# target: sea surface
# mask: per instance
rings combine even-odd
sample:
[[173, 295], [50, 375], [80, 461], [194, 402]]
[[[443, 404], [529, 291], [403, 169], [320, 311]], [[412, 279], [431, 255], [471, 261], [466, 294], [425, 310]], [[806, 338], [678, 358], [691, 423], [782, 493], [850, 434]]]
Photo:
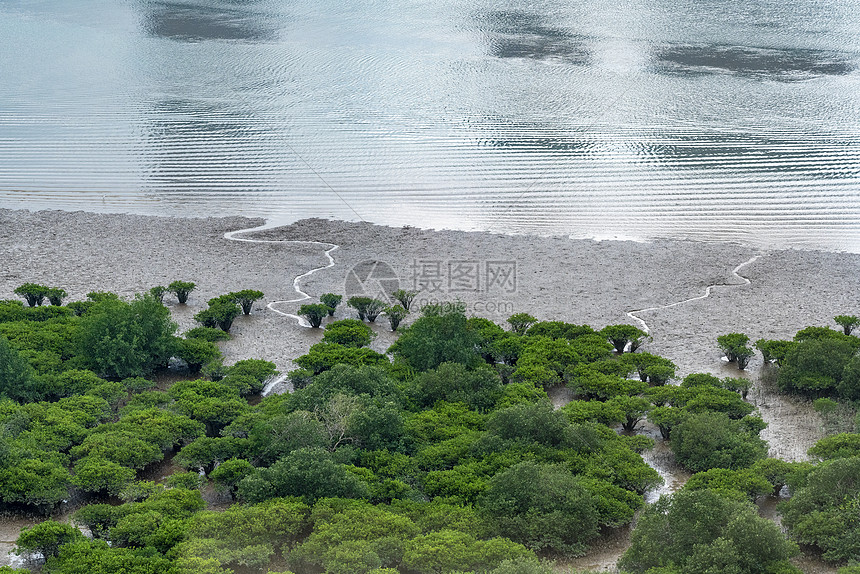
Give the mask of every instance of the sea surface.
[[307, 217], [359, 219], [383, 224], [629, 239], [677, 238], [736, 241], [755, 246], [860, 251], [860, 0], [672, 0], [398, 1], [182, 0], [0, 0], [0, 208], [51, 208], [193, 216], [242, 214], [284, 223]]

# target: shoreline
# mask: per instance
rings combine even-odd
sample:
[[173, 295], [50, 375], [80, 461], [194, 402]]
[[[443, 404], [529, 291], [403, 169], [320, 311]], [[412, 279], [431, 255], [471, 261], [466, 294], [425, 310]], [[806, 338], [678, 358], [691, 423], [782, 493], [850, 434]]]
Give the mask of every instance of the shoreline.
[[[852, 294], [860, 290], [860, 254], [797, 250], [762, 251], [738, 244], [675, 240], [645, 242], [572, 239], [562, 236], [510, 235], [487, 232], [441, 231], [309, 218], [287, 226], [245, 231], [260, 226], [263, 220], [240, 217], [195, 218], [0, 209], [0, 254], [7, 263], [0, 272], [0, 298], [18, 299], [11, 290], [27, 281], [61, 286], [69, 292], [68, 301], [83, 299], [90, 289], [110, 290], [126, 296], [178, 279], [196, 282], [187, 306], [168, 302], [181, 331], [194, 326], [193, 316], [210, 298], [232, 290], [254, 288], [266, 293], [249, 317], [237, 317], [233, 339], [223, 346], [228, 363], [261, 354], [283, 370], [320, 337], [280, 315], [294, 313], [299, 305], [292, 281], [312, 269], [320, 268], [300, 279], [301, 289], [314, 299], [322, 293], [356, 289], [354, 270], [366, 275], [359, 263], [373, 261], [386, 265], [400, 288], [422, 288], [417, 299], [425, 302], [461, 300], [469, 312], [501, 323], [513, 313], [527, 312], [542, 320], [561, 320], [600, 328], [608, 324], [637, 323], [628, 312], [646, 322], [654, 339], [644, 349], [665, 356], [678, 364], [680, 377], [695, 371], [737, 376], [737, 370], [723, 363], [715, 339], [726, 332], [744, 332], [751, 338], [788, 338], [807, 325], [832, 326], [833, 315], [854, 313]], [[391, 340], [383, 323], [375, 323], [377, 351]], [[326, 258], [321, 243], [338, 245], [333, 266]], [[335, 318], [350, 315], [341, 306]], [[757, 369], [761, 360], [748, 366], [748, 373]], [[744, 261], [742, 276], [733, 273]]]

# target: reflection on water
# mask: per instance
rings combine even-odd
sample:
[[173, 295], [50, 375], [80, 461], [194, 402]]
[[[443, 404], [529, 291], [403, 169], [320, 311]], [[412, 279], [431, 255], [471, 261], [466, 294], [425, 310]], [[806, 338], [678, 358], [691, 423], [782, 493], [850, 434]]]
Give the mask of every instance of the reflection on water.
[[826, 6], [808, 0], [694, 3], [677, 0], [572, 3], [553, 0], [535, 2], [431, 0], [419, 3], [250, 0], [92, 0], [83, 4], [44, 0], [26, 3], [0, 2], [0, 75], [17, 80], [0, 83], [0, 207], [82, 209], [180, 215], [248, 214], [287, 223], [303, 217], [361, 218], [383, 224], [640, 239], [664, 237], [739, 241], [765, 247], [811, 247], [860, 251], [860, 30], [855, 24], [860, 0], [835, 0]]
[[823, 75], [847, 75], [856, 69], [856, 63], [845, 54], [807, 49], [775, 49], [705, 44], [703, 45], [671, 45], [656, 50], [657, 68], [660, 72], [687, 75], [692, 74], [728, 73], [760, 78], [785, 81], [804, 80]]
[[149, 35], [175, 40], [192, 42], [210, 40], [266, 41], [274, 39], [275, 31], [266, 25], [266, 19], [259, 14], [248, 9], [256, 3], [236, 0], [232, 2], [223, 0], [219, 2], [146, 2], [142, 4], [144, 12], [144, 28]]
[[568, 64], [581, 65], [587, 63], [589, 54], [583, 37], [578, 36], [565, 29], [549, 25], [546, 17], [530, 12], [518, 10], [494, 11], [480, 15], [481, 24], [488, 36], [488, 47], [491, 55], [500, 58], [558, 59]]

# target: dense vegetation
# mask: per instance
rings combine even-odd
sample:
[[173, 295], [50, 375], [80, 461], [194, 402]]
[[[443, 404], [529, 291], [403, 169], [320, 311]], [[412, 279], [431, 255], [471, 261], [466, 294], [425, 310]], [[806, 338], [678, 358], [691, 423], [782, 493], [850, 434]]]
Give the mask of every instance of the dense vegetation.
[[[582, 554], [599, 534], [630, 523], [660, 476], [640, 456], [654, 441], [635, 432], [645, 419], [657, 426], [682, 465], [696, 473], [681, 492], [644, 510], [620, 567], [631, 572], [790, 572], [797, 549], [772, 523], [758, 517], [750, 501], [789, 486], [796, 495], [783, 506], [784, 522], [797, 542], [820, 546], [828, 560], [858, 558], [856, 507], [860, 485], [860, 440], [849, 433], [821, 441], [811, 453], [825, 461], [818, 466], [769, 459], [759, 433], [765, 426], [746, 399], [749, 381], [694, 373], [673, 386], [676, 368], [672, 361], [639, 350], [648, 334], [628, 324], [594, 328], [514, 314], [505, 328], [483, 318], [468, 318], [458, 306], [429, 306], [407, 327], [391, 324], [401, 335], [385, 355], [368, 348], [375, 334], [367, 324], [383, 311], [404, 318], [413, 293], [404, 291], [398, 310], [354, 297], [347, 303], [361, 318], [327, 322], [321, 341], [296, 361], [294, 393], [257, 398], [275, 365], [252, 359], [224, 367], [217, 346], [234, 318], [262, 294], [243, 291], [212, 299], [199, 327], [180, 337], [157, 293], [148, 293], [127, 301], [108, 293], [92, 293], [89, 301], [30, 307], [16, 300], [0, 303], [0, 500], [7, 510], [50, 513], [67, 500], [79, 506], [70, 525], [47, 520], [21, 533], [19, 551], [43, 555], [45, 573], [203, 573], [258, 572], [411, 574], [453, 572], [546, 574], [540, 559]], [[840, 398], [850, 394], [855, 337], [843, 332], [808, 331], [790, 345], [755, 345], [780, 352], [780, 387]], [[173, 359], [185, 361], [190, 377], [158, 390], [149, 379]], [[169, 456], [183, 469], [160, 483], [141, 480], [143, 473]], [[575, 400], [555, 411], [545, 391], [553, 385], [568, 385]], [[317, 327], [341, 301], [334, 295], [311, 310]], [[206, 510], [215, 492], [234, 503], [225, 511]], [[732, 333], [736, 358], [747, 352], [746, 338]], [[171, 284], [168, 290], [188, 295], [194, 286]], [[86, 527], [93, 537], [85, 537], [74, 525]]]

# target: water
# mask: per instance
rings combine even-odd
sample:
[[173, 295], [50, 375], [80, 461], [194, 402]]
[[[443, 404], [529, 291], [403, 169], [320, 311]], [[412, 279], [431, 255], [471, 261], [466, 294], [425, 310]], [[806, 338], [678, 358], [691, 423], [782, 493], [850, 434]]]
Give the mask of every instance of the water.
[[117, 1], [0, 0], [0, 207], [77, 209], [180, 215], [246, 214], [285, 223], [310, 216], [358, 219], [393, 225], [564, 234], [580, 237], [645, 239], [663, 237], [736, 241], [761, 246], [860, 250], [860, 0], [773, 0], [686, 2], [681, 0], [499, 1], [348, 2], [251, 0]]

